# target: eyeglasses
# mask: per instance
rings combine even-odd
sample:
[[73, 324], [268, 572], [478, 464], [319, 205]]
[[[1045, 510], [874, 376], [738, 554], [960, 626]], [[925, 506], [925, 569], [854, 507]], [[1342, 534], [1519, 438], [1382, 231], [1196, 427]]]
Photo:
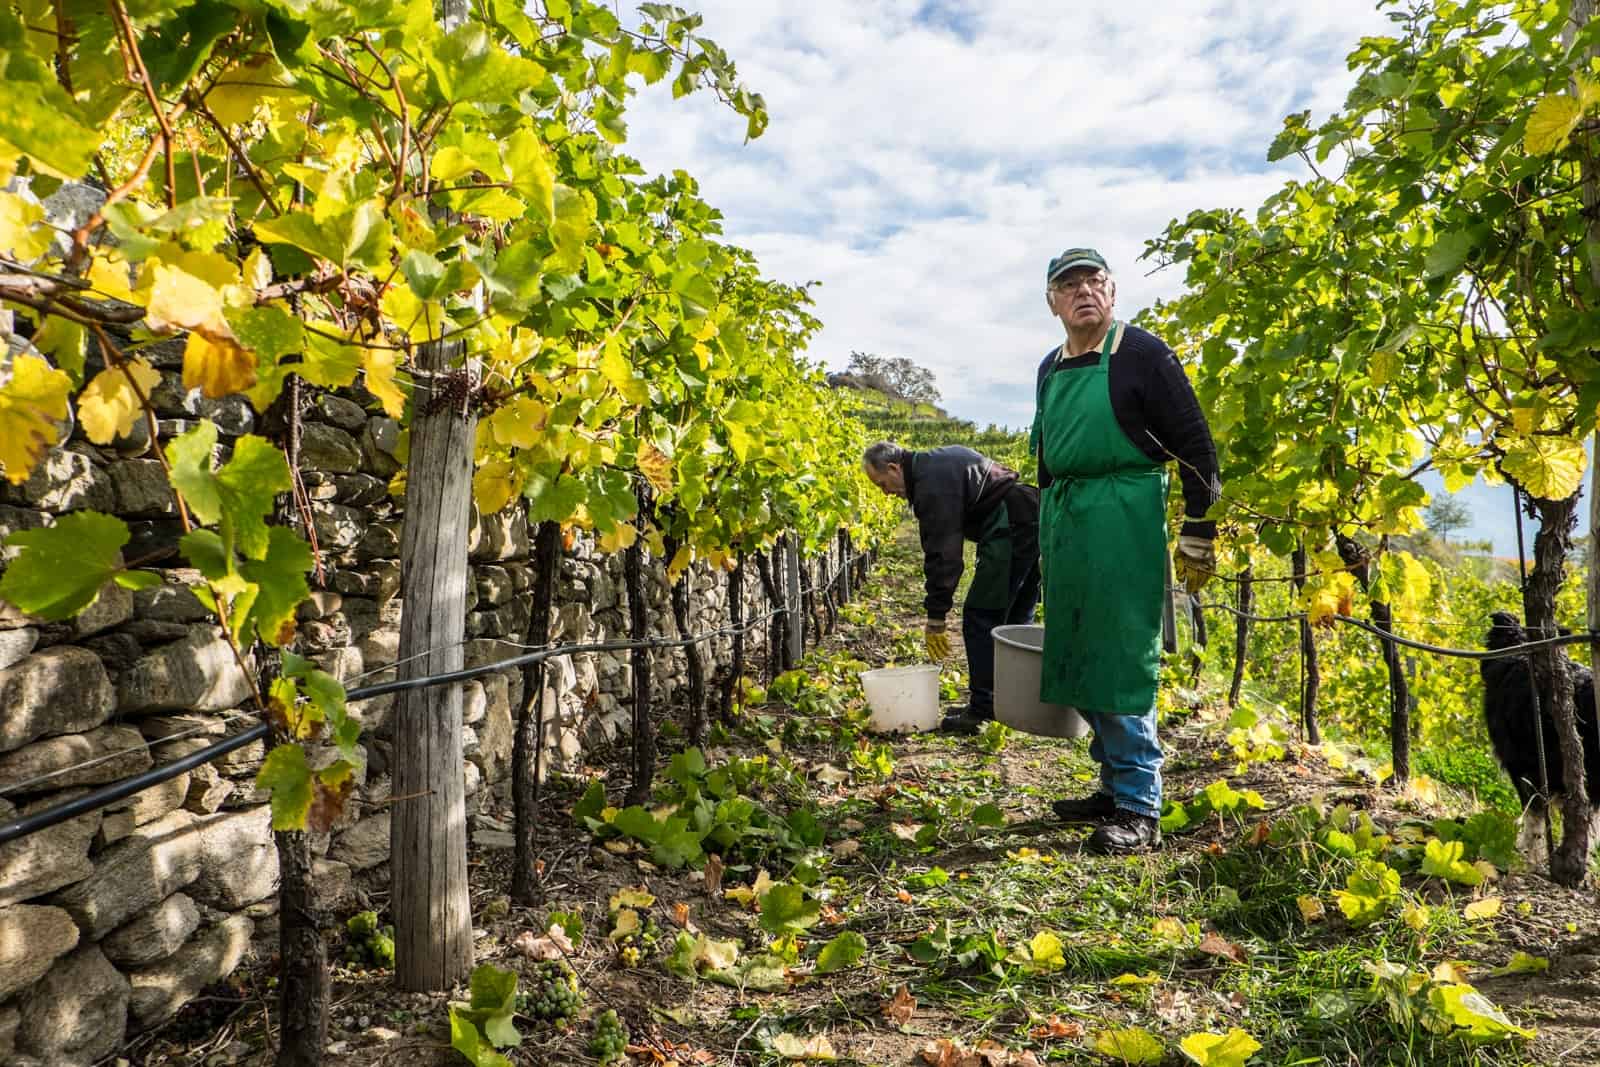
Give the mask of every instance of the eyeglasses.
[[1104, 274], [1095, 274], [1074, 279], [1061, 279], [1050, 284], [1049, 288], [1056, 292], [1071, 292], [1081, 288], [1085, 288], [1096, 291], [1102, 291], [1106, 288], [1110, 278]]

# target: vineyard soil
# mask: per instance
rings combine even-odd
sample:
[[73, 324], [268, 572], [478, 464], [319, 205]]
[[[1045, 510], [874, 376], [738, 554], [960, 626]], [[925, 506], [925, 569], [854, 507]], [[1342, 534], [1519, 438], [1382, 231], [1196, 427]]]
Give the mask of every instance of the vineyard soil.
[[[757, 992], [671, 974], [664, 965], [684, 924], [715, 942], [735, 942], [742, 961], [770, 945], [750, 906], [728, 896], [765, 870], [774, 882], [803, 878], [791, 856], [729, 862], [713, 894], [703, 872], [662, 867], [626, 838], [594, 839], [569, 816], [586, 782], [560, 782], [547, 791], [539, 840], [545, 905], [508, 908], [511, 852], [494, 829], [509, 823], [509, 807], [476, 821], [470, 874], [477, 961], [532, 973], [511, 945], [524, 932], [543, 933], [553, 912], [583, 917], [570, 959], [586, 993], [579, 1023], [565, 1030], [521, 1019], [522, 1046], [505, 1050], [513, 1064], [587, 1064], [594, 1019], [611, 1006], [629, 1027], [636, 1063], [773, 1064], [822, 1037], [841, 1063], [901, 1065], [989, 1039], [1012, 1051], [984, 1063], [1118, 1063], [1094, 1050], [1105, 1034], [1141, 1027], [1161, 1043], [1167, 1063], [1187, 1062], [1177, 1046], [1191, 1034], [1241, 1029], [1264, 1047], [1249, 1063], [1579, 1064], [1600, 1062], [1600, 927], [1593, 890], [1566, 891], [1529, 872], [1505, 872], [1474, 889], [1410, 872], [1388, 914], [1369, 925], [1351, 926], [1335, 901], [1351, 865], [1308, 839], [1283, 838], [1305, 804], [1367, 816], [1392, 835], [1465, 810], [1453, 795], [1396, 797], [1365, 776], [1359, 752], [1302, 747], [1284, 722], [1283, 758], [1241, 758], [1227, 739], [1226, 681], [1164, 692], [1168, 799], [1185, 802], [1219, 779], [1264, 801], [1241, 818], [1210, 815], [1194, 829], [1169, 834], [1161, 853], [1128, 859], [1093, 858], [1081, 849], [1088, 831], [1052, 821], [1048, 802], [1089, 788], [1086, 745], [991, 732], [983, 738], [852, 739], [853, 658], [873, 666], [910, 660], [920, 589], [914, 537], [904, 529], [834, 633], [807, 660], [798, 698], [750, 706], [731, 736], [710, 741], [707, 764], [767, 756], [769, 768], [790, 761], [797, 774], [749, 788], [750, 799], [773, 806], [810, 801], [827, 837], [805, 857], [816, 874], [806, 893], [821, 905], [778, 992]], [[467, 1062], [450, 1047], [446, 997], [394, 992], [389, 972], [337, 973], [330, 1063], [417, 1067]], [[128, 1051], [134, 1064], [271, 1063], [273, 963], [264, 959]], [[1536, 1037], [1481, 1046], [1393, 1020], [1374, 984], [1386, 964], [1426, 976], [1451, 963], [1450, 980], [1469, 982]], [[611, 939], [617, 893], [644, 888], [639, 965], [625, 968]], [[865, 940], [859, 963], [815, 974], [817, 948], [849, 930]], [[381, 878], [367, 883], [345, 912], [387, 906]], [[619, 805], [626, 751], [609, 754], [609, 802]], [[1494, 974], [1522, 954], [1549, 962], [1545, 972]], [[902, 986], [915, 1003], [899, 1022], [885, 1015]], [[1488, 917], [1465, 918], [1467, 904], [1499, 900]], [[991, 801], [1004, 813], [999, 827], [981, 811]]]

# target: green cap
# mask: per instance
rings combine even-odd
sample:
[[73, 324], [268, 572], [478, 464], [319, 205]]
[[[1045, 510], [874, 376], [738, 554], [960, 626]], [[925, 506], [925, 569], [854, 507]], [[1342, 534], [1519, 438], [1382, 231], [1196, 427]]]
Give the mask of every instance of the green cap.
[[1071, 248], [1050, 260], [1047, 270], [1047, 286], [1070, 269], [1087, 267], [1110, 272], [1106, 261], [1096, 250], [1089, 248]]

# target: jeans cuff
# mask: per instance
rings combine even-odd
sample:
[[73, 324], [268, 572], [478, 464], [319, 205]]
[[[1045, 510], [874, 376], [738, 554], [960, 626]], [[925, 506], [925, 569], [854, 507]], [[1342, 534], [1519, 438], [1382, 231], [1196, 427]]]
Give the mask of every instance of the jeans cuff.
[[1141, 816], [1159, 821], [1160, 817], [1159, 810], [1137, 805], [1118, 800], [1116, 805], [1119, 810], [1125, 810]]

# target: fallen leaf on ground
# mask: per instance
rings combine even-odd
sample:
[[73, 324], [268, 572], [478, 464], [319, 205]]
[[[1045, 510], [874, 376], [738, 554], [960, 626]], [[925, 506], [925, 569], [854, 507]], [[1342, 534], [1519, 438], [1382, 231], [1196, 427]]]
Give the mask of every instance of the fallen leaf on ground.
[[1271, 831], [1270, 824], [1265, 820], [1260, 820], [1255, 825], [1248, 839], [1250, 844], [1257, 847], [1264, 845], [1269, 839]]
[[889, 827], [894, 836], [909, 842], [915, 842], [917, 835], [923, 828], [924, 824], [918, 823], [894, 823]]
[[531, 930], [522, 932], [512, 943], [511, 947], [534, 961], [556, 960], [563, 958], [575, 949], [561, 925], [553, 924], [545, 935], [537, 935]]
[[907, 1024], [916, 1010], [917, 1002], [915, 998], [910, 995], [908, 986], [903, 984], [892, 999], [884, 1003], [881, 1009], [882, 1014], [889, 1020], [897, 1025], [902, 1026]]
[[1478, 920], [1491, 918], [1499, 914], [1503, 902], [1498, 898], [1491, 897], [1469, 903], [1464, 909], [1463, 914], [1469, 920]]
[[1063, 1038], [1074, 1039], [1081, 1038], [1085, 1032], [1084, 1026], [1075, 1021], [1064, 1021], [1057, 1015], [1053, 1014], [1047, 1018], [1043, 1024], [1035, 1027], [1030, 1032], [1030, 1036], [1037, 1039]]
[[831, 764], [823, 764], [817, 771], [816, 777], [818, 782], [824, 785], [833, 786], [849, 781], [850, 777], [849, 773]]
[[719, 895], [724, 866], [720, 855], [712, 854], [707, 859], [704, 870], [704, 878], [705, 890], [708, 895], [714, 897]]
[[673, 922], [682, 928], [691, 929], [693, 925], [690, 921], [690, 909], [686, 902], [677, 902], [671, 906], [671, 917]]
[[847, 839], [835, 843], [830, 848], [836, 859], [844, 859], [855, 855], [862, 849], [859, 841], [855, 839]]
[[1202, 939], [1198, 946], [1199, 951], [1210, 955], [1227, 958], [1243, 964], [1247, 961], [1245, 950], [1237, 944], [1227, 940], [1214, 933], [1207, 933]]
[[866, 824], [860, 820], [852, 817], [844, 820], [840, 825], [841, 829], [850, 832], [858, 832], [866, 829]]
[[814, 1035], [805, 1039], [783, 1032], [773, 1039], [773, 1049], [787, 1060], [826, 1061], [837, 1059], [837, 1054], [826, 1036]]

